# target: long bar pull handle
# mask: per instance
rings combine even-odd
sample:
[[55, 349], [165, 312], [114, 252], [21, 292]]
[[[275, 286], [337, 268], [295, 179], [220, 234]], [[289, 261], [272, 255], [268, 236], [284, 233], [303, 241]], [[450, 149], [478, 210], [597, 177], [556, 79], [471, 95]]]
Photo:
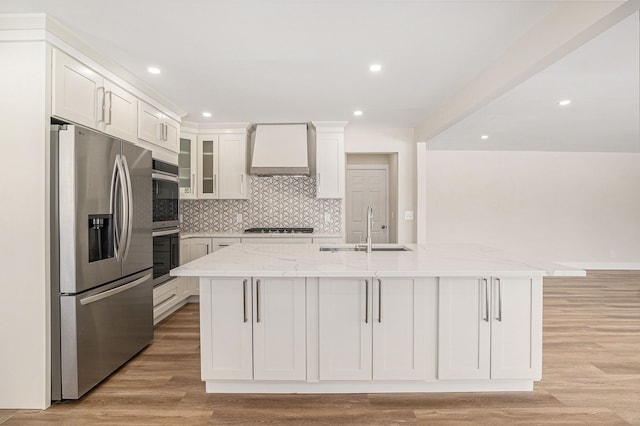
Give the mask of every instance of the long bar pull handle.
[[247, 315], [246, 302], [247, 283], [248, 281], [249, 280], [245, 279], [243, 281], [243, 313], [244, 323], [247, 323], [248, 319]]
[[97, 90], [98, 92], [102, 91], [102, 96], [98, 93], [96, 97], [96, 109], [99, 109], [98, 113], [99, 117], [97, 120], [97, 123], [101, 123], [100, 122], [104, 123], [105, 119], [105, 88], [103, 87], [98, 87]]
[[501, 279], [496, 277], [496, 281], [498, 286], [498, 315], [496, 319], [501, 322], [502, 322], [502, 292]]
[[190, 192], [195, 193], [195, 183], [196, 185], [195, 178], [195, 174], [192, 174], [192, 176]]
[[118, 229], [119, 223], [118, 219], [117, 192], [117, 188], [119, 184], [118, 178], [119, 166], [119, 154], [117, 154], [114, 163], [111, 180], [110, 199], [110, 211], [114, 220], [113, 232], [114, 240], [114, 254], [117, 261], [119, 261], [120, 257], [120, 237]]
[[368, 323], [369, 315], [368, 305], [369, 293], [369, 280], [365, 280], [365, 323]]
[[484, 313], [483, 318], [484, 322], [489, 322], [489, 295], [488, 282], [486, 278], [482, 278], [485, 295]]
[[83, 305], [89, 304], [109, 297], [122, 292], [139, 285], [151, 279], [153, 274], [148, 274], [144, 276], [124, 285], [102, 292], [92, 296], [86, 297], [80, 300], [80, 304]]
[[260, 318], [260, 279], [256, 280], [256, 313], [257, 323], [260, 323], [261, 319]]
[[241, 193], [244, 192], [244, 173], [241, 173], [240, 176], [240, 191]]
[[378, 323], [381, 323], [381, 315], [382, 297], [382, 280], [380, 279], [378, 279]]
[[108, 121], [105, 122], [106, 125], [111, 125], [112, 123], [112, 98], [113, 92], [111, 91], [107, 91], [109, 92], [105, 92], [105, 99], [107, 93], [109, 98], [108, 117]]

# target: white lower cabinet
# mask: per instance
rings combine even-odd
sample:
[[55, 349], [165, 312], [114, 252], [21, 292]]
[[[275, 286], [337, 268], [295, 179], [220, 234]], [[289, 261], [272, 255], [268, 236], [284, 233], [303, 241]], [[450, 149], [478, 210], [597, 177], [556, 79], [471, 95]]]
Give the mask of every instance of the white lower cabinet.
[[202, 374], [203, 380], [220, 379], [251, 380], [305, 380], [306, 374], [305, 317], [305, 278], [233, 278], [225, 279], [217, 278], [208, 280], [201, 294], [201, 309], [212, 314], [201, 317]]
[[439, 278], [439, 303], [438, 378], [459, 380], [478, 379], [541, 379], [542, 318], [542, 279], [525, 277], [519, 278], [502, 277], [488, 278]]
[[429, 292], [435, 294], [436, 279], [418, 278], [363, 278], [320, 278], [319, 283], [319, 380], [426, 380], [427, 360], [434, 360], [434, 356], [429, 356], [429, 350], [436, 351], [427, 345], [428, 338], [434, 334], [429, 331], [427, 311], [430, 304], [427, 297]]
[[372, 335], [371, 279], [349, 278], [320, 278], [318, 291], [319, 321], [319, 380], [370, 380], [372, 376]]
[[255, 296], [253, 305], [254, 373], [254, 380], [305, 380], [306, 376], [305, 305], [305, 278], [259, 278], [253, 280], [253, 292]]

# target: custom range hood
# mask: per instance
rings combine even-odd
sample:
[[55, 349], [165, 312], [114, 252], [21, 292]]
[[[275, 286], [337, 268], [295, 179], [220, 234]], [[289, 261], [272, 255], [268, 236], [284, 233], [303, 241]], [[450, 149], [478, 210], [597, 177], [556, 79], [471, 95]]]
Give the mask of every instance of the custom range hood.
[[253, 135], [253, 144], [250, 174], [266, 176], [273, 175], [309, 175], [308, 141], [307, 124], [258, 124]]

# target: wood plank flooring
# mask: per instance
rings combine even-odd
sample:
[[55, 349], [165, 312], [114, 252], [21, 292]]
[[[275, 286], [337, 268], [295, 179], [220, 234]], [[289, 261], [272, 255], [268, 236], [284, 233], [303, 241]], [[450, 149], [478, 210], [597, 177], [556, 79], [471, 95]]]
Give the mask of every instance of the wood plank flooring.
[[173, 425], [285, 423], [296, 424], [390, 424], [408, 423], [461, 425], [474, 424], [551, 424], [594, 425], [640, 424], [640, 272], [601, 271], [588, 273], [587, 278], [561, 278], [545, 279], [544, 296], [544, 341], [543, 378], [530, 393], [355, 394], [341, 395], [214, 395], [205, 393], [199, 370], [199, 337], [198, 304], [189, 304], [157, 326], [153, 344], [81, 400], [56, 404], [44, 411], [24, 410], [20, 411], [0, 410], [0, 424], [14, 425], [62, 424], [67, 425], [106, 424], [169, 424]]

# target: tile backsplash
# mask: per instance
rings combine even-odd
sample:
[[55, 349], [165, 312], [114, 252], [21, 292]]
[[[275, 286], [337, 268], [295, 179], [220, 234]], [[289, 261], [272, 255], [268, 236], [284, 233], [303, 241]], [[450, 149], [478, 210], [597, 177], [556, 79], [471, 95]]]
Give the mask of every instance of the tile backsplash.
[[[314, 177], [286, 176], [272, 176], [266, 177], [250, 176], [251, 191], [249, 200], [180, 200], [180, 209], [182, 216], [181, 230], [186, 233], [207, 232], [242, 232], [245, 228], [258, 227], [313, 227], [315, 232], [328, 233], [341, 233], [342, 199], [315, 199], [316, 182]], [[242, 214], [242, 222], [237, 223], [238, 214]]]

